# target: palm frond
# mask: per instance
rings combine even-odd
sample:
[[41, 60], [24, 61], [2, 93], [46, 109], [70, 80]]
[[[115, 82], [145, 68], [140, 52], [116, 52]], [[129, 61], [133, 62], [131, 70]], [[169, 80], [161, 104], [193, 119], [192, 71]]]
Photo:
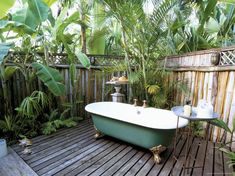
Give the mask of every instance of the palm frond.
[[42, 106], [42, 108], [44, 108], [50, 104], [51, 100], [47, 95], [47, 94], [41, 91], [34, 91], [31, 95], [31, 97], [36, 99], [38, 103], [38, 104]]

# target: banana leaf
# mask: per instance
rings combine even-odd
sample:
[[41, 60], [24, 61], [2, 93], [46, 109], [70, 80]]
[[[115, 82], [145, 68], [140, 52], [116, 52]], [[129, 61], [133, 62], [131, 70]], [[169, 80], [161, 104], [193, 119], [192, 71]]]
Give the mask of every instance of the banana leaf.
[[1, 65], [3, 61], [5, 56], [7, 55], [9, 50], [13, 45], [12, 43], [0, 43], [0, 65]]
[[32, 30], [36, 29], [37, 26], [48, 19], [49, 11], [50, 13], [50, 8], [41, 0], [27, 0], [27, 4], [26, 2], [23, 7], [15, 12], [16, 13], [11, 14], [12, 16], [12, 21], [13, 21], [24, 24], [24, 25], [29, 26]]
[[107, 28], [102, 28], [101, 30], [97, 29], [99, 30], [95, 29], [93, 32], [88, 43], [88, 47], [90, 55], [91, 54], [104, 54], [105, 50], [105, 36], [108, 32]]
[[29, 7], [33, 14], [39, 21], [39, 23], [44, 21], [47, 20], [49, 11], [49, 7], [41, 0], [27, 0], [28, 4]]
[[6, 81], [10, 79], [13, 75], [18, 68], [19, 70], [19, 67], [15, 66], [7, 66], [4, 73], [4, 77]]
[[77, 50], [76, 52], [75, 50], [75, 54], [77, 58], [81, 63], [82, 65], [88, 69], [89, 69], [91, 65], [90, 62], [90, 61], [86, 54], [83, 53]]
[[58, 0], [43, 0], [45, 4], [46, 3], [49, 7], [50, 6]]
[[39, 78], [48, 88], [55, 96], [60, 96], [65, 94], [65, 85], [61, 82], [63, 81], [63, 77], [60, 74], [58, 70], [52, 68], [39, 63], [32, 63], [32, 67], [38, 71], [36, 73]]
[[33, 29], [29, 26], [28, 26], [25, 24], [18, 22], [14, 21], [0, 20], [0, 33], [6, 32], [9, 31], [13, 31], [21, 35], [26, 33], [29, 34], [33, 34], [35, 32], [34, 29]]
[[16, 0], [3, 0], [5, 1], [2, 0], [0, 7], [0, 18], [4, 17], [9, 9], [14, 5], [15, 1]]

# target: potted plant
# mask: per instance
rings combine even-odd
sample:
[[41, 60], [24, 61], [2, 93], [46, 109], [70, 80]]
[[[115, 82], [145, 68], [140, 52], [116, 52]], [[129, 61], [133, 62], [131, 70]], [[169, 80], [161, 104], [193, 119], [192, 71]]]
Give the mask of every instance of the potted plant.
[[6, 156], [7, 154], [7, 149], [6, 140], [4, 139], [0, 139], [0, 158]]

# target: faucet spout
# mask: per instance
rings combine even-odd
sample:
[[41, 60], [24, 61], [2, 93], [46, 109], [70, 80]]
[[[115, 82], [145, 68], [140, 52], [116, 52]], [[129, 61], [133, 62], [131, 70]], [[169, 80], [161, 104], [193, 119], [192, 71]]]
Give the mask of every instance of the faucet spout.
[[147, 101], [145, 100], [143, 100], [143, 108], [146, 108], [147, 106]]
[[132, 105], [137, 106], [137, 99], [134, 99], [134, 104]]

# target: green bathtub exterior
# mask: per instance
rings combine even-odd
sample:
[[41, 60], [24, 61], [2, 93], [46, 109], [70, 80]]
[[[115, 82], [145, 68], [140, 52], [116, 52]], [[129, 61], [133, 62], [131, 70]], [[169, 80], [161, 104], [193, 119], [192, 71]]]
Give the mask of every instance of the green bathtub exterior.
[[114, 119], [94, 114], [92, 114], [92, 116], [93, 122], [98, 131], [99, 131], [106, 135], [122, 140], [135, 145], [140, 146], [144, 148], [149, 149], [155, 146], [162, 145], [167, 147], [171, 143], [175, 133], [175, 129], [156, 129], [148, 128], [141, 126], [129, 123]]

